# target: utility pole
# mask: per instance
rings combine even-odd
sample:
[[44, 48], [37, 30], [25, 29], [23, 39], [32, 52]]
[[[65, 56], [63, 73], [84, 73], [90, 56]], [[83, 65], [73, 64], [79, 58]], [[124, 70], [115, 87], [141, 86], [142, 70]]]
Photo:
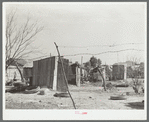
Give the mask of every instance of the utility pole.
[[83, 56], [81, 56], [81, 67], [83, 64]]
[[81, 56], [81, 67], [80, 68], [81, 72], [80, 70], [81, 77], [81, 81], [83, 84], [83, 75], [81, 74], [83, 74], [82, 70], [83, 60], [83, 56]]
[[118, 57], [118, 51], [117, 53], [117, 78], [119, 75], [119, 70]]
[[118, 62], [118, 51], [117, 53], [117, 64]]

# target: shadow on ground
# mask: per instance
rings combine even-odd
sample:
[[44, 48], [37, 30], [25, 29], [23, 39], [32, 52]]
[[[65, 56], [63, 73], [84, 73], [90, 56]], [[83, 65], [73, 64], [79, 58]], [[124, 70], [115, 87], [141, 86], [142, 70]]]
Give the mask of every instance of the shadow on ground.
[[132, 102], [128, 103], [124, 106], [131, 107], [133, 109], [144, 109], [144, 103], [140, 102]]

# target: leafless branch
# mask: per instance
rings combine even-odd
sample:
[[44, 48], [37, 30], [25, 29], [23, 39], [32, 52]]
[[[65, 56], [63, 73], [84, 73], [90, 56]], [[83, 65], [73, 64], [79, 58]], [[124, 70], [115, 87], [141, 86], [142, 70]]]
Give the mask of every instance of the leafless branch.
[[[32, 49], [27, 49], [32, 42], [34, 41], [33, 39], [37, 34], [43, 30], [43, 29], [42, 25], [41, 27], [38, 26], [38, 22], [37, 21], [32, 23], [30, 17], [27, 17], [27, 18], [26, 22], [18, 27], [15, 21], [16, 17], [16, 11], [7, 14], [6, 21], [6, 39], [6, 46], [5, 44], [6, 50], [6, 61], [7, 61], [12, 58], [13, 59], [20, 58], [24, 57], [24, 56], [34, 52], [34, 50]], [[10, 65], [9, 63], [8, 65]]]

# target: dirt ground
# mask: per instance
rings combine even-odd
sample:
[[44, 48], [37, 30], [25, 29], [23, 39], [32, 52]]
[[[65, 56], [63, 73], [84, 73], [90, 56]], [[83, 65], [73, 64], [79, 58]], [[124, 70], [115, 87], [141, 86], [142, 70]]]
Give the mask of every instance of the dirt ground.
[[[73, 85], [69, 85], [69, 89], [73, 98], [77, 109], [114, 109], [112, 110], [120, 109], [125, 110], [123, 109], [131, 110], [135, 109], [139, 110], [144, 109], [144, 103], [142, 103], [142, 100], [144, 100], [144, 95], [143, 93], [139, 95], [135, 94], [133, 89], [131, 88], [133, 87], [120, 87], [115, 89], [111, 91], [104, 91], [100, 84], [98, 83], [87, 83], [82, 85], [79, 87]], [[73, 106], [72, 102], [70, 98], [71, 97], [64, 97], [62, 98], [53, 96], [53, 95], [58, 92], [52, 90], [48, 90], [45, 95], [39, 95], [39, 93], [30, 94], [16, 93], [5, 93], [5, 103], [6, 109], [74, 109]], [[110, 97], [111, 96], [117, 94], [125, 94], [127, 99], [125, 100], [111, 100]], [[127, 95], [126, 96], [126, 92], [129, 92], [129, 95]]]

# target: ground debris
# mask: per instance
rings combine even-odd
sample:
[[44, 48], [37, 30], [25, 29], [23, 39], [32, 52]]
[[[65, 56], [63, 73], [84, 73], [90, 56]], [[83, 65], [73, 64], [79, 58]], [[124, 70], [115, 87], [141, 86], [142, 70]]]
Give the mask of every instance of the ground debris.
[[[94, 86], [91, 83], [84, 86], [80, 87], [75, 86], [70, 88], [72, 95], [73, 98], [76, 105], [77, 109], [114, 109], [116, 110], [120, 108], [121, 109], [129, 110], [132, 109], [143, 109], [143, 107], [143, 103], [140, 103], [142, 106], [138, 106], [136, 105], [137, 103], [131, 103], [134, 102], [142, 102], [143, 99], [144, 101], [144, 93], [138, 94], [137, 94], [134, 92], [132, 87], [120, 87], [116, 88], [114, 84], [118, 84], [120, 82], [112, 81], [114, 82], [110, 81], [112, 83], [108, 86], [112, 86], [110, 88], [112, 89], [105, 91], [103, 90], [101, 86], [98, 85], [100, 83], [93, 83], [97, 85]], [[6, 105], [6, 109], [46, 109], [50, 110], [55, 109], [74, 109], [72, 104], [70, 101], [70, 99], [66, 99], [65, 97], [54, 97], [55, 91], [49, 91], [47, 95], [43, 95], [43, 96], [36, 94], [28, 94], [30, 95], [17, 93], [15, 94], [9, 93], [5, 93], [5, 100], [8, 100], [5, 105]], [[122, 95], [122, 94], [126, 95], [127, 99], [128, 100], [109, 100], [110, 96], [117, 95]]]
[[107, 83], [106, 86], [107, 92], [115, 92], [119, 90], [117, 89], [115, 84], [113, 84], [110, 82], [111, 83]]

